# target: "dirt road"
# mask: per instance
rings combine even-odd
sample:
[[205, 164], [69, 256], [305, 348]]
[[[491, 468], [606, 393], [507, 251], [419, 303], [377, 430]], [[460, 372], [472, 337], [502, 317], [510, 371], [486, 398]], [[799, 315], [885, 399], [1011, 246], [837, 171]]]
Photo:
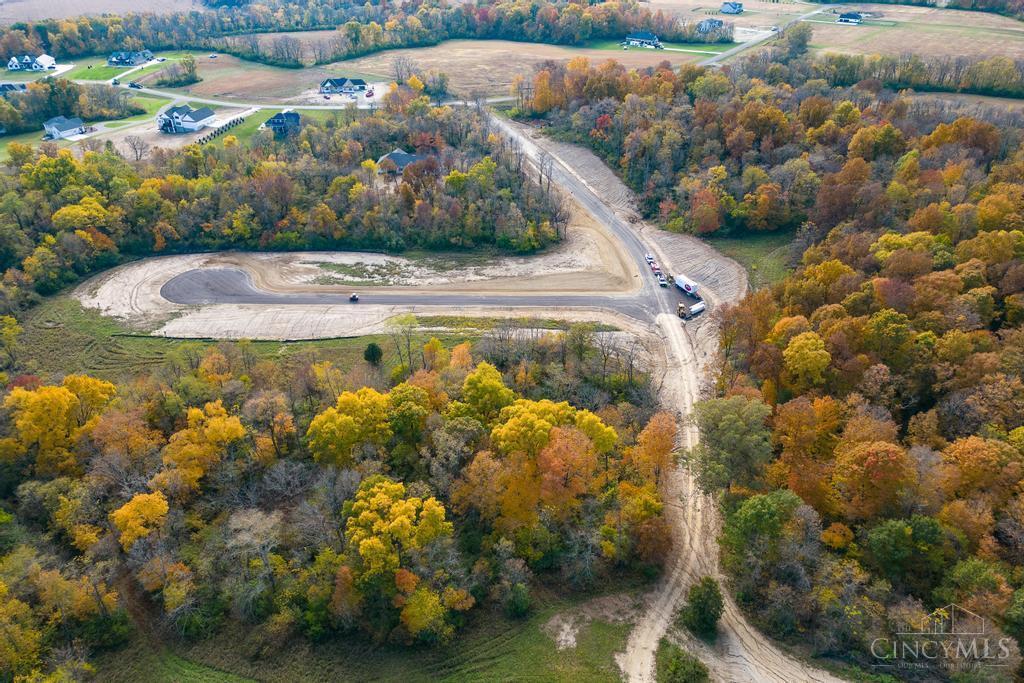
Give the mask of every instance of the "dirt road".
[[[610, 223], [613, 233], [616, 225], [626, 224], [642, 247], [658, 255], [668, 269], [700, 282], [713, 306], [740, 299], [747, 289], [746, 275], [742, 268], [695, 238], [658, 231], [640, 221], [629, 189], [594, 155], [585, 150], [540, 136], [521, 126], [505, 124], [501, 128], [519, 138], [529, 154], [549, 153], [576, 182], [572, 195], [588, 208], [592, 205], [581, 193], [601, 203], [603, 211], [594, 214]], [[666, 503], [675, 538], [675, 555], [661, 580], [650, 594], [623, 652], [616, 658], [625, 677], [632, 682], [654, 681], [654, 657], [660, 640], [667, 631], [690, 585], [699, 577], [709, 574], [723, 580], [718, 564], [717, 538], [720, 520], [713, 502], [698, 491], [691, 472], [681, 467], [673, 471], [666, 488]], [[841, 681], [834, 676], [789, 657], [747, 622], [732, 600], [727, 598], [718, 640], [713, 648], [695, 640], [686, 644], [706, 664], [717, 681], [765, 681], [783, 683]], [[666, 309], [655, 320], [666, 351], [667, 374], [662, 402], [687, 417], [700, 395], [706, 363], [714, 357], [717, 338], [710, 318], [699, 318], [684, 325]], [[685, 425], [680, 444], [686, 449], [696, 444], [698, 436], [693, 424]]]

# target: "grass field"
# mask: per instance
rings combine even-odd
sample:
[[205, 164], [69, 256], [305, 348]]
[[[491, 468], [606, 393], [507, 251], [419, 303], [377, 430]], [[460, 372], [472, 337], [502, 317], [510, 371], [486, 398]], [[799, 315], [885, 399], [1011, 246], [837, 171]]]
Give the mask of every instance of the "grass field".
[[9, 71], [2, 65], [0, 65], [0, 82], [27, 82], [36, 80], [45, 76], [45, 72], [35, 71]]
[[835, 15], [830, 12], [818, 14], [806, 22], [813, 28], [812, 50], [844, 53], [897, 55], [910, 51], [923, 57], [956, 56], [967, 54], [976, 59], [1003, 56], [1013, 59], [1024, 59], [1024, 22], [989, 13], [915, 6], [858, 3], [853, 5], [843, 5], [843, 10], [854, 9], [872, 15], [860, 26], [835, 24]]
[[74, 59], [75, 67], [63, 75], [70, 80], [83, 80], [102, 81], [109, 80], [118, 76], [127, 70], [127, 67], [117, 67], [107, 66], [105, 57], [99, 56], [93, 57]]
[[172, 646], [171, 651], [155, 651], [146, 643], [137, 640], [124, 649], [102, 654], [96, 659], [98, 680], [114, 683], [141, 681], [209, 681], [231, 683], [249, 678], [282, 681], [401, 681], [409, 683], [421, 681], [620, 681], [614, 653], [622, 651], [631, 626], [627, 623], [610, 623], [594, 619], [580, 628], [575, 648], [558, 651], [551, 636], [541, 629], [554, 614], [577, 604], [582, 598], [541, 596], [542, 603], [527, 619], [515, 620], [482, 609], [471, 614], [469, 626], [459, 631], [451, 644], [434, 648], [420, 647], [376, 646], [355, 635], [313, 645], [300, 639], [287, 645], [278, 652], [262, 660], [250, 660], [239, 650], [248, 633], [228, 631], [204, 642]]
[[706, 238], [707, 242], [722, 253], [743, 265], [748, 272], [750, 288], [754, 290], [774, 284], [784, 278], [789, 271], [788, 260], [789, 252], [788, 248], [793, 239], [793, 234], [789, 232], [781, 233], [757, 233], [744, 235], [737, 237]]
[[[24, 315], [20, 355], [29, 371], [44, 377], [51, 377], [73, 372], [82, 372], [113, 381], [122, 381], [170, 361], [180, 349], [183, 340], [134, 334], [115, 320], [83, 307], [69, 295], [59, 295], [47, 299]], [[366, 345], [372, 341], [378, 343], [384, 351], [384, 368], [388, 371], [397, 361], [391, 339], [383, 334], [365, 337], [329, 339], [305, 342], [252, 341], [252, 349], [258, 356], [277, 359], [287, 369], [304, 354], [313, 353], [319, 358], [331, 360], [341, 367], [350, 367], [361, 360]], [[448, 347], [479, 336], [479, 330], [467, 329], [421, 335], [420, 343], [425, 343], [430, 336], [437, 336]], [[203, 349], [215, 344], [212, 340], [187, 341]]]

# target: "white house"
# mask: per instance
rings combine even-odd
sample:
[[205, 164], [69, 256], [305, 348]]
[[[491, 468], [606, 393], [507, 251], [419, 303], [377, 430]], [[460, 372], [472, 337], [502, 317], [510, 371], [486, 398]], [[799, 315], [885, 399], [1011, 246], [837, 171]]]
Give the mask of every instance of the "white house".
[[7, 63], [7, 69], [11, 71], [21, 71], [25, 70], [40, 71], [51, 70], [56, 69], [56, 60], [51, 56], [46, 54], [42, 54], [35, 58], [25, 55], [12, 56]]
[[208, 107], [196, 109], [183, 105], [169, 108], [157, 116], [158, 129], [162, 132], [169, 133], [195, 132], [213, 124], [216, 114]]
[[85, 133], [84, 121], [80, 118], [67, 118], [63, 116], [58, 116], [46, 121], [43, 125], [46, 136], [53, 140], [57, 140], [66, 138]]
[[348, 94], [358, 92], [366, 91], [368, 86], [365, 80], [356, 78], [328, 78], [321, 82], [319, 90], [324, 94], [335, 94], [339, 93]]
[[30, 70], [35, 60], [31, 56], [26, 54], [27, 55], [13, 56], [8, 60], [7, 69], [11, 71]]

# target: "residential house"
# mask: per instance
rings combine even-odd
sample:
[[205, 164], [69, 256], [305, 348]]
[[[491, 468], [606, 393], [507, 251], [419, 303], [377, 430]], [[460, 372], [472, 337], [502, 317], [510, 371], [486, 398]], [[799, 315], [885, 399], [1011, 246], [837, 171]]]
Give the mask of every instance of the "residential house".
[[11, 93], [22, 93], [27, 91], [27, 83], [15, 83], [5, 82], [0, 84], [0, 96], [7, 98]]
[[144, 64], [154, 59], [154, 54], [150, 51], [145, 49], [137, 51], [116, 51], [110, 54], [107, 61], [108, 65], [113, 66], [117, 66], [132, 67]]
[[34, 58], [26, 54], [27, 55], [13, 56], [8, 60], [7, 69], [11, 71], [43, 71], [56, 69], [56, 60], [51, 56], [46, 54], [42, 54]]
[[663, 46], [657, 35], [650, 32], [642, 31], [628, 34], [624, 40], [620, 44], [624, 47], [640, 47], [654, 49], [663, 49]]
[[744, 9], [742, 2], [737, 2], [727, 1], [722, 3], [720, 10], [722, 14], [737, 15], [743, 13]]
[[406, 152], [400, 148], [397, 148], [392, 151], [380, 157], [377, 161], [378, 169], [378, 173], [401, 174], [407, 166], [413, 163], [427, 159], [427, 155]]
[[67, 118], [63, 116], [58, 116], [46, 121], [43, 125], [47, 138], [54, 140], [58, 140], [68, 138], [76, 135], [85, 133], [85, 128], [83, 120], [77, 117], [71, 118]]
[[321, 83], [319, 89], [320, 93], [325, 94], [347, 94], [365, 91], [369, 88], [365, 80], [356, 78], [328, 78]]
[[845, 12], [840, 14], [836, 22], [836, 23], [858, 25], [861, 23], [863, 18], [861, 14], [857, 12]]
[[158, 128], [163, 133], [174, 133], [195, 132], [213, 124], [215, 120], [215, 114], [212, 109], [206, 107], [195, 109], [185, 105], [170, 108], [158, 114], [157, 118]]
[[709, 18], [698, 23], [697, 28], [698, 33], [704, 34], [711, 33], [724, 27], [724, 22], [719, 19]]
[[7, 66], [7, 70], [12, 71], [31, 70], [34, 58], [26, 54], [27, 55], [13, 56], [9, 59]]
[[266, 128], [272, 130], [276, 138], [283, 138], [298, 133], [300, 126], [300, 116], [297, 112], [291, 111], [277, 112], [269, 119], [265, 123]]

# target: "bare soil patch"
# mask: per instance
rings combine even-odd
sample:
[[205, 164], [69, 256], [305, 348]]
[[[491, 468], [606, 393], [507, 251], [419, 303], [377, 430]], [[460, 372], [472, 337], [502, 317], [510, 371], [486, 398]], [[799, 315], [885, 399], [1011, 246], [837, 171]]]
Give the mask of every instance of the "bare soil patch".
[[558, 651], [576, 648], [576, 639], [581, 628], [594, 619], [610, 623], [625, 623], [633, 621], [638, 616], [638, 608], [643, 604], [636, 596], [622, 593], [595, 598], [572, 609], [557, 613], [542, 626], [542, 630], [554, 640]]
[[[130, 136], [134, 136], [142, 139], [153, 148], [178, 149], [192, 143], [211, 132], [210, 128], [205, 129], [192, 133], [168, 134], [160, 132], [157, 128], [154, 116], [152, 120], [119, 128], [114, 128], [93, 137], [97, 140], [111, 141], [119, 152], [129, 158], [133, 158], [133, 153], [125, 140]], [[226, 120], [243, 113], [244, 109], [218, 109], [217, 114], [218, 120]]]

